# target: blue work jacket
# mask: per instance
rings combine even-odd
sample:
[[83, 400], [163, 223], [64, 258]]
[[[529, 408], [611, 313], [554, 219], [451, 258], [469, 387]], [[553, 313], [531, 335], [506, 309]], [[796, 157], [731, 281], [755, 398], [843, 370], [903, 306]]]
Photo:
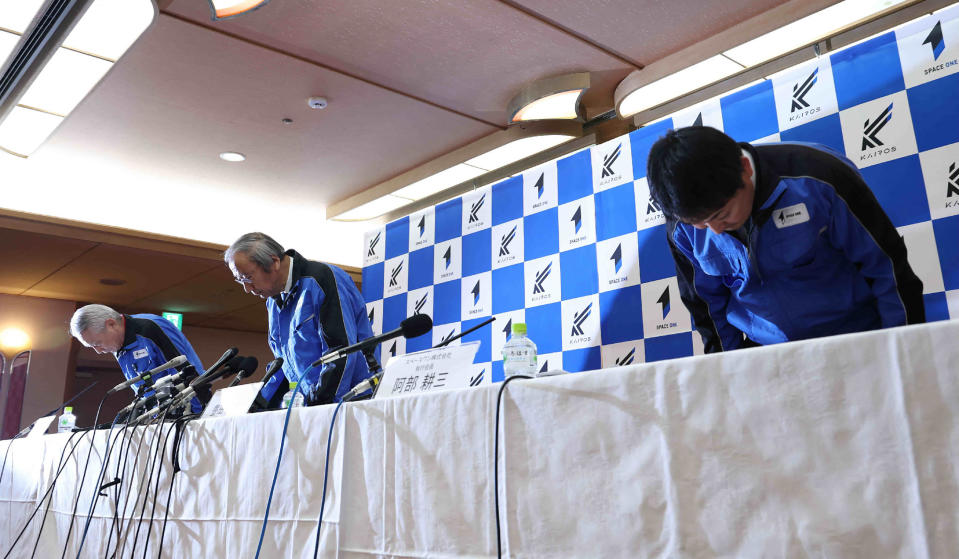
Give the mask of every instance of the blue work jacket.
[[[199, 373], [203, 372], [202, 363], [186, 337], [169, 321], [163, 317], [151, 314], [124, 315], [124, 336], [123, 347], [114, 354], [125, 377], [131, 379], [164, 363], [183, 354]], [[167, 369], [151, 377], [151, 384], [163, 377], [175, 373], [176, 369]], [[197, 398], [192, 398], [191, 403], [192, 412], [199, 413], [203, 406]], [[144, 381], [139, 381], [131, 387], [138, 392]]]
[[798, 143], [741, 146], [753, 157], [756, 174], [753, 213], [740, 231], [718, 233], [668, 219], [667, 235], [676, 265], [681, 295], [709, 352], [881, 328], [925, 321], [921, 282], [909, 266], [903, 240], [851, 162], [824, 146]]
[[266, 383], [260, 392], [263, 399], [275, 406], [275, 395], [282, 393], [281, 384], [301, 380], [303, 392], [309, 404], [321, 404], [339, 401], [346, 392], [370, 375], [366, 360], [361, 353], [355, 353], [334, 362], [323, 368], [310, 366], [330, 349], [337, 349], [350, 345], [373, 335], [363, 298], [352, 279], [346, 272], [336, 266], [307, 260], [292, 249], [285, 253], [291, 258], [292, 274], [290, 291], [267, 299], [266, 303], [269, 321], [269, 344], [275, 356], [284, 358], [284, 365]]

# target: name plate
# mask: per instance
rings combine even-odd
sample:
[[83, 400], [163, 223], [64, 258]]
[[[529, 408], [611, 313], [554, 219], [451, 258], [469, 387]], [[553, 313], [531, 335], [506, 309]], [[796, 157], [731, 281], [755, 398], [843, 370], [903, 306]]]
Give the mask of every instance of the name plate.
[[237, 416], [246, 414], [263, 385], [262, 381], [221, 389], [216, 391], [202, 413], [201, 419]]
[[57, 415], [52, 415], [39, 418], [34, 423], [26, 438], [32, 438], [39, 437], [45, 434], [50, 425], [57, 417]]
[[471, 387], [472, 363], [481, 342], [474, 341], [465, 343], [411, 353], [392, 358], [387, 365], [375, 398], [385, 398]]

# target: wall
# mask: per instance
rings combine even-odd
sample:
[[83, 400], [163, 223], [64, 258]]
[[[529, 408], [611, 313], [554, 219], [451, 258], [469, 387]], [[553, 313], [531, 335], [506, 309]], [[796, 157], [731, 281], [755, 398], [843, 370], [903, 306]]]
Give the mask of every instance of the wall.
[[666, 245], [664, 218], [650, 199], [645, 176], [647, 154], [652, 143], [668, 129], [697, 124], [717, 127], [741, 142], [810, 141], [833, 147], [856, 164], [907, 244], [911, 265], [923, 282], [928, 321], [959, 317], [959, 103], [959, 6], [953, 6], [739, 90], [705, 102], [619, 138], [529, 170], [515, 177], [390, 223], [367, 234], [362, 286], [375, 332], [387, 331], [416, 311], [432, 315], [435, 326], [431, 335], [388, 343], [384, 355], [428, 348], [450, 333], [459, 333], [492, 316], [496, 322], [463, 339], [481, 341], [475, 372], [490, 370], [486, 381], [503, 378], [499, 354], [511, 321], [526, 321], [544, 367], [576, 371], [678, 357], [702, 352], [702, 343], [679, 296], [674, 266]]
[[[32, 354], [21, 419], [21, 428], [56, 406], [62, 401], [70, 356], [71, 338], [68, 331], [69, 321], [75, 308], [74, 302], [0, 294], [0, 331], [10, 327], [22, 329], [29, 335]], [[16, 352], [3, 350], [8, 362]]]

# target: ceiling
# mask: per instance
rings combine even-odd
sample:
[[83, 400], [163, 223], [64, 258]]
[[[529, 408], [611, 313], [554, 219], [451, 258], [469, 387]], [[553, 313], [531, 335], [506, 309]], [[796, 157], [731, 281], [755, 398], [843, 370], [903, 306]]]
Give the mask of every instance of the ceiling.
[[[255, 11], [225, 21], [211, 22], [207, 0], [159, 0], [157, 20], [42, 147], [26, 160], [0, 154], [0, 169], [8, 179], [0, 206], [8, 209], [223, 244], [250, 230], [262, 230], [315, 259], [351, 265], [361, 264], [362, 233], [373, 225], [325, 222], [325, 207], [506, 127], [508, 102], [528, 81], [569, 72], [590, 71], [593, 85], [584, 98], [587, 119], [610, 111], [615, 87], [628, 73], [645, 66], [679, 68], [831, 4], [836, 0], [732, 0], [711, 4], [696, 0], [595, 0], [588, 2], [557, 2], [550, 0], [403, 0], [395, 3], [370, 0], [275, 0]], [[222, 162], [217, 156], [222, 151], [242, 151], [249, 159], [239, 164]], [[315, 94], [329, 99], [328, 109], [311, 110], [305, 101]], [[37, 292], [56, 292], [53, 279], [31, 288]]]
[[[615, 86], [637, 68], [661, 74], [696, 62], [835, 2], [831, 0], [728, 0], [721, 4], [690, 0], [595, 0], [588, 2], [558, 2], [550, 0], [400, 0], [274, 0], [257, 10], [226, 21], [211, 22], [207, 0], [157, 0], [158, 14], [154, 23], [41, 148], [26, 160], [0, 153], [0, 261], [14, 264], [0, 267], [0, 293], [104, 303], [125, 311], [181, 311], [190, 325], [263, 332], [267, 325], [262, 301], [243, 293], [221, 262], [222, 249], [245, 231], [261, 230], [312, 259], [359, 267], [362, 257], [362, 233], [374, 225], [326, 222], [324, 208], [506, 127], [506, 104], [528, 82], [569, 72], [590, 72], [592, 85], [583, 100], [587, 120], [611, 111]], [[242, 151], [248, 159], [237, 165], [217, 158], [223, 151]], [[321, 111], [308, 108], [309, 96], [326, 96], [330, 105]], [[101, 279], [122, 279], [122, 286], [102, 285]]]

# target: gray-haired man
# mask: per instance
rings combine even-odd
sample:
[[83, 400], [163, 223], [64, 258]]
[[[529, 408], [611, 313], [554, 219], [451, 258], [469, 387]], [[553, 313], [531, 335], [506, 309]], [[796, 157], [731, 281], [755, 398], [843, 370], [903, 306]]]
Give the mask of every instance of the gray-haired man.
[[286, 390], [283, 383], [300, 381], [308, 404], [322, 404], [339, 401], [346, 392], [371, 375], [363, 355], [354, 354], [334, 362], [322, 370], [310, 366], [331, 348], [344, 347], [373, 335], [362, 296], [350, 276], [340, 268], [329, 264], [307, 260], [294, 250], [286, 250], [272, 238], [262, 233], [248, 233], [239, 238], [224, 254], [224, 260], [246, 292], [266, 299], [269, 322], [269, 344], [275, 356], [284, 358], [283, 368], [267, 380], [260, 394], [269, 407], [275, 407], [279, 398]]
[[[79, 308], [71, 318], [70, 331], [84, 346], [94, 349], [98, 354], [113, 353], [125, 377], [131, 379], [180, 355], [186, 356], [190, 364], [199, 372], [203, 371], [202, 363], [186, 337], [169, 321], [163, 317], [151, 314], [124, 315], [106, 305], [92, 304]], [[197, 413], [203, 409], [199, 399], [195, 398], [191, 402], [191, 409]], [[156, 374], [152, 381], [174, 373], [173, 368]], [[137, 391], [144, 382], [140, 381], [132, 386]]]

